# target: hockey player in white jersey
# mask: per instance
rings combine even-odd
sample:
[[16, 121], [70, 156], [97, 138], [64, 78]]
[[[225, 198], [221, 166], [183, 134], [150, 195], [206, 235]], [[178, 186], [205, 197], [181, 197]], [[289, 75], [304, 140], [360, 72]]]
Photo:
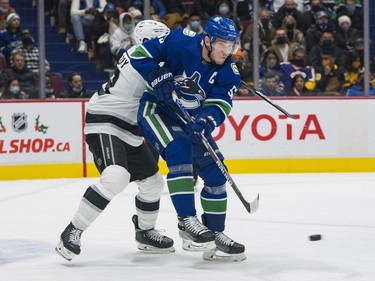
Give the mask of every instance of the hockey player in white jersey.
[[[159, 209], [160, 197], [164, 187], [164, 180], [158, 171], [157, 161], [144, 141], [137, 124], [137, 112], [140, 98], [145, 88], [146, 83], [138, 72], [134, 70], [130, 62], [129, 55], [136, 46], [134, 46], [122, 55], [118, 61], [116, 69], [113, 75], [90, 100], [87, 108], [85, 129], [86, 141], [93, 155], [96, 166], [101, 174], [99, 182], [88, 187], [72, 220], [62, 233], [60, 242], [56, 247], [56, 251], [67, 260], [71, 260], [76, 255], [80, 254], [81, 248], [81, 234], [88, 228], [107, 206], [110, 201], [126, 187], [129, 183], [134, 181], [138, 186], [139, 191], [135, 198], [136, 212], [132, 219], [136, 232], [135, 237], [140, 250], [155, 252], [174, 252], [173, 239], [163, 235], [154, 228], [156, 223]], [[138, 45], [147, 40], [166, 34], [170, 31], [164, 24], [151, 20], [146, 20], [139, 23], [134, 30]]]

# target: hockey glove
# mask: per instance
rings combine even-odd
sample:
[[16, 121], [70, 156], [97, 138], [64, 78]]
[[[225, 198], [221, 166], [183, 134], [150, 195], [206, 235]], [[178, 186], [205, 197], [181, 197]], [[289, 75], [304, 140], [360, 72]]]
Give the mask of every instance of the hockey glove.
[[208, 112], [202, 111], [195, 117], [195, 121], [193, 125], [192, 126], [192, 130], [196, 133], [202, 133], [207, 137], [211, 135], [216, 126], [216, 122], [215, 120]]
[[178, 83], [174, 81], [174, 78], [172, 74], [169, 70], [169, 69], [165, 67], [162, 67], [158, 69], [153, 71], [149, 74], [149, 80], [154, 91], [154, 93], [158, 102], [164, 102], [171, 105], [175, 103], [174, 102], [171, 94], [174, 90], [178, 95], [180, 87]]

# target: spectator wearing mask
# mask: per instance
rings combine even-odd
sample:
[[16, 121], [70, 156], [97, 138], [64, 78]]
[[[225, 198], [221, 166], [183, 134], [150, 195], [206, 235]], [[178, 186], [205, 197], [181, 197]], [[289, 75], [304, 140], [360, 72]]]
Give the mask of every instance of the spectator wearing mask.
[[45, 80], [45, 96], [48, 100], [49, 99], [63, 98], [64, 96], [54, 88], [51, 77], [48, 75], [46, 75]]
[[288, 40], [290, 43], [291, 44], [296, 44], [305, 47], [305, 40], [303, 32], [298, 29], [297, 28], [296, 20], [291, 16], [286, 16], [283, 21], [282, 26], [285, 29]]
[[363, 30], [363, 9], [361, 5], [357, 4], [356, 5], [356, 0], [345, 0], [344, 4], [340, 5], [337, 10], [336, 13], [336, 19], [340, 18], [343, 14], [349, 17], [351, 21], [352, 25], [352, 27], [358, 30]]
[[[17, 47], [13, 50], [13, 54], [15, 52], [21, 52], [24, 54], [25, 62], [26, 67], [34, 72], [38, 72], [39, 70], [39, 48], [35, 46], [34, 45], [34, 39], [29, 29], [23, 29], [21, 32], [21, 37], [22, 45]], [[49, 64], [47, 60], [46, 63], [46, 67], [49, 67]]]
[[306, 65], [306, 54], [305, 50], [302, 46], [298, 46], [291, 51], [289, 62], [284, 62], [280, 64], [281, 80], [284, 85], [286, 90], [291, 90], [292, 86], [293, 78], [296, 72], [305, 74], [304, 80], [306, 78], [306, 86], [309, 90], [313, 90], [315, 87], [315, 81], [314, 72], [311, 67]]
[[31, 70], [26, 67], [24, 54], [19, 51], [13, 53], [11, 57], [11, 66], [3, 71], [2, 76], [3, 85], [7, 83], [10, 79], [18, 79], [21, 90], [25, 92], [28, 96], [28, 97], [33, 99], [35, 98], [39, 98], [36, 79], [35, 75]]
[[231, 15], [231, 10], [232, 8], [230, 2], [225, 0], [221, 0], [217, 2], [216, 6], [216, 10], [215, 15], [223, 17], [228, 17], [228, 19]]
[[276, 29], [280, 28], [285, 17], [289, 15], [293, 17], [294, 17], [295, 21], [297, 22], [301, 14], [301, 12], [297, 10], [297, 6], [294, 0], [285, 0], [284, 4], [280, 7], [274, 15], [273, 19], [272, 20], [272, 24]]
[[110, 35], [110, 39], [111, 53], [115, 59], [119, 57], [128, 49], [136, 44], [134, 33], [134, 28], [135, 26], [133, 17], [131, 13], [126, 12], [119, 15], [119, 27]]
[[351, 21], [349, 17], [345, 15], [343, 15], [338, 18], [338, 28], [336, 29], [335, 38], [336, 46], [340, 48], [344, 53], [346, 55], [350, 52], [354, 51], [354, 46], [355, 42], [357, 39], [362, 37], [362, 32], [356, 29], [352, 28], [352, 26]]
[[335, 43], [334, 35], [332, 31], [326, 31], [322, 33], [319, 44], [313, 47], [309, 53], [310, 66], [314, 67], [314, 68], [322, 64], [321, 63], [322, 53], [325, 52], [333, 53], [333, 54], [335, 58], [335, 64], [337, 65], [338, 69], [339, 72], [344, 73], [345, 71], [346, 58], [341, 49], [336, 46]]
[[15, 11], [9, 4], [9, 0], [0, 0], [0, 32], [5, 31], [6, 23], [6, 19], [7, 15], [11, 13], [15, 13]]
[[273, 39], [270, 49], [273, 50], [277, 55], [278, 59], [280, 62], [284, 62], [288, 61], [288, 56], [290, 45], [286, 34], [286, 30], [281, 27], [276, 30], [274, 41]]
[[221, 0], [216, 2], [215, 14], [216, 16], [225, 17], [230, 19], [234, 21], [238, 30], [241, 32], [242, 30], [242, 26], [240, 21], [239, 18], [234, 18], [233, 15], [233, 7], [231, 2], [226, 0]]
[[[259, 53], [262, 54], [271, 46], [272, 41], [275, 36], [276, 31], [270, 21], [270, 11], [267, 9], [260, 9], [259, 14], [259, 19], [258, 23], [259, 31]], [[247, 52], [249, 57], [252, 57], [253, 51], [253, 23], [251, 23], [245, 30], [241, 35], [241, 45], [243, 49]]]
[[135, 27], [141, 20], [142, 22], [143, 16], [143, 15], [141, 11], [140, 10], [133, 7], [132, 7], [128, 10], [129, 12], [133, 16], [134, 26]]
[[270, 72], [276, 73], [280, 78], [281, 73], [280, 70], [280, 61], [275, 51], [271, 49], [268, 49], [263, 55], [263, 56], [259, 69], [260, 78], [264, 78], [265, 73]]
[[328, 31], [334, 32], [334, 26], [333, 22], [329, 17], [328, 13], [325, 11], [320, 11], [315, 14], [315, 25], [313, 25], [307, 30], [305, 38], [306, 46], [306, 50], [309, 52], [315, 45], [319, 44], [320, 38], [323, 32]]
[[316, 17], [318, 12], [323, 11], [325, 11], [329, 16], [329, 12], [328, 9], [324, 6], [323, 1], [324, 0], [309, 0], [308, 9], [306, 9], [304, 13], [299, 17], [298, 22], [299, 29], [306, 35], [308, 30], [311, 26], [316, 25]]
[[19, 83], [20, 82], [16, 79], [12, 78], [7, 81], [7, 82], [4, 89], [0, 95], [0, 99], [26, 99], [29, 97], [28, 96], [25, 92], [21, 90]]
[[91, 97], [94, 93], [84, 88], [81, 75], [77, 72], [73, 72], [69, 74], [68, 79], [68, 90], [65, 94], [66, 99], [67, 98], [91, 98]]
[[201, 24], [201, 20], [200, 16], [196, 14], [192, 14], [189, 18], [188, 24], [187, 24], [186, 28], [189, 30], [191, 30], [199, 34], [202, 34], [204, 30]]

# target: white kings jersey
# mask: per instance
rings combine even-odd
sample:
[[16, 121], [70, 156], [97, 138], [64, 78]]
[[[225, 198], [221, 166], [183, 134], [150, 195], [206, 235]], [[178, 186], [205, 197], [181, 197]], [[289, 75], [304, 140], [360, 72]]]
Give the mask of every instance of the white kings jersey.
[[138, 146], [142, 144], [143, 138], [137, 124], [137, 113], [139, 105], [139, 101], [146, 87], [146, 83], [142, 77], [131, 65], [128, 53], [133, 53], [135, 45], [125, 52], [117, 62], [117, 66], [115, 72], [107, 83], [103, 84], [100, 90], [93, 95], [88, 104], [86, 115], [86, 122], [84, 131], [85, 135], [89, 134], [102, 133], [113, 135], [132, 146]]

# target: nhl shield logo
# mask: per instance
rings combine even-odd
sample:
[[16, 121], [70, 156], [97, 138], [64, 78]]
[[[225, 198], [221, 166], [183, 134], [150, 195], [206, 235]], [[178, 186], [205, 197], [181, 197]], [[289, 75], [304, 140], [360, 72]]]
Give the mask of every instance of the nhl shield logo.
[[27, 115], [24, 113], [14, 113], [12, 116], [12, 126], [13, 130], [17, 132], [21, 132], [27, 129], [28, 124], [27, 123]]

